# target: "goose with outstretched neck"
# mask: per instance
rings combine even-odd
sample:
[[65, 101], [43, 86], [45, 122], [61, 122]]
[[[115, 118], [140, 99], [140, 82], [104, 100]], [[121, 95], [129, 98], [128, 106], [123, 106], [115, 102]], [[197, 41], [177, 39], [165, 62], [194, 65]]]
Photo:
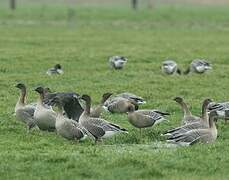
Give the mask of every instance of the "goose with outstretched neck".
[[101, 114], [102, 113], [104, 108], [103, 109], [104, 102], [113, 94], [111, 93], [104, 93], [101, 100], [100, 104], [93, 108], [91, 108], [90, 113], [91, 118], [92, 117], [99, 118]]
[[54, 131], [55, 129], [55, 120], [57, 115], [56, 112], [53, 111], [52, 108], [48, 108], [44, 103], [45, 92], [43, 87], [38, 87], [34, 90], [39, 94], [39, 97], [37, 103], [36, 110], [35, 108], [34, 118], [37, 125], [41, 130], [48, 131]]
[[208, 106], [212, 101], [209, 99], [205, 99], [202, 104], [202, 114], [200, 118], [200, 121], [193, 121], [191, 124], [191, 122], [185, 125], [175, 128], [171, 129], [167, 131], [163, 134], [161, 135], [166, 137], [167, 137], [167, 138], [175, 136], [179, 134], [184, 133], [190, 130], [195, 129], [203, 128], [207, 128], [209, 127], [208, 118]]
[[184, 125], [195, 122], [199, 122], [200, 121], [200, 117], [196, 116], [193, 115], [189, 109], [187, 105], [184, 101], [183, 98], [179, 97], [175, 97], [174, 100], [175, 101], [181, 106], [184, 116], [183, 117], [181, 124]]
[[91, 100], [90, 96], [86, 95], [82, 95], [81, 99], [85, 101], [86, 102], [86, 106], [84, 111], [81, 115], [79, 119], [79, 123], [88, 131], [90, 137], [92, 137], [95, 141], [95, 143], [103, 139], [103, 138], [107, 138], [119, 133], [123, 132], [127, 132], [127, 130], [123, 128], [122, 128], [118, 125], [111, 123], [101, 118], [96, 118], [90, 117]]
[[20, 89], [20, 95], [15, 107], [15, 114], [17, 119], [23, 122], [27, 125], [29, 129], [35, 126], [34, 116], [35, 108], [36, 107], [31, 106], [26, 104], [26, 88], [25, 84], [21, 83], [18, 83], [15, 87], [19, 89]]
[[64, 106], [65, 106], [69, 103], [71, 103], [73, 97], [67, 96], [69, 97], [62, 97], [58, 96], [53, 99], [52, 98], [51, 104], [56, 106], [57, 108], [57, 115], [55, 124], [56, 132], [61, 136], [69, 140], [76, 140], [78, 141], [84, 138], [85, 137], [85, 133], [82, 126], [77, 122], [74, 120], [67, 118], [69, 117], [64, 116]]

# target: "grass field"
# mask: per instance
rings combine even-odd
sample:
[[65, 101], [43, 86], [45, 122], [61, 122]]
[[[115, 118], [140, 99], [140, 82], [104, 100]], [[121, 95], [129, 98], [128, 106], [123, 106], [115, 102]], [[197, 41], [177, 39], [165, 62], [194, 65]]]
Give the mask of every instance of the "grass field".
[[[229, 49], [229, 14], [228, 7], [198, 6], [169, 6], [163, 5], [151, 10], [142, 9], [137, 12], [133, 12], [126, 7], [85, 6], [79, 7], [51, 5], [41, 6], [28, 5], [24, 7], [19, 7], [15, 12], [11, 12], [4, 7], [0, 7], [0, 98], [1, 102], [0, 125], [0, 179], [160, 179], [228, 179], [229, 159], [229, 127], [222, 122], [217, 123], [219, 135], [216, 143], [209, 145], [195, 145], [191, 147], [175, 148], [170, 148], [161, 142], [160, 134], [166, 129], [179, 125], [182, 115], [179, 106], [171, 100], [176, 96], [182, 96], [187, 100], [194, 114], [199, 114], [201, 104], [205, 97], [209, 97], [217, 101], [229, 100], [228, 87], [229, 81], [228, 77], [229, 69], [228, 53]], [[170, 112], [169, 122], [162, 123], [154, 128], [146, 129], [143, 134], [143, 142], [138, 141], [139, 132], [130, 125], [125, 114], [112, 114], [104, 113], [103, 117], [110, 121], [120, 124], [129, 130], [129, 135], [120, 135], [106, 140], [100, 145], [94, 145], [88, 140], [79, 144], [63, 139], [55, 134], [33, 130], [28, 134], [23, 124], [17, 121], [12, 114], [19, 92], [13, 86], [18, 82], [25, 82], [29, 88], [29, 94], [28, 101], [36, 101], [37, 95], [32, 90], [39, 85], [49, 86], [53, 91], [75, 91], [81, 94], [88, 94], [92, 96], [94, 104], [98, 103], [102, 94], [107, 91], [116, 93], [128, 91], [144, 97], [148, 102], [141, 108], [157, 108]], [[185, 69], [193, 58], [206, 58], [213, 64], [213, 71], [203, 75], [177, 76], [166, 76], [160, 73], [160, 63], [167, 58], [171, 58], [177, 61], [181, 68]], [[129, 60], [126, 67], [121, 71], [114, 71], [108, 68], [107, 57], [117, 54], [126, 55]], [[46, 69], [59, 62], [64, 67], [65, 75], [56, 77], [49, 77], [45, 75]]]

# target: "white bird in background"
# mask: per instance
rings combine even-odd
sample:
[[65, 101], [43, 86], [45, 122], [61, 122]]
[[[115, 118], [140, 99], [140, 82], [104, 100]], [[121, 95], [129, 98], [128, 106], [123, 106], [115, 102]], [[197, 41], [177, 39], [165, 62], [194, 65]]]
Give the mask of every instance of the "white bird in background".
[[226, 124], [228, 119], [229, 121], [229, 102], [213, 102], [211, 103], [210, 103], [208, 107], [208, 111], [212, 111], [215, 110], [217, 115], [217, 117], [215, 118], [224, 119]]
[[202, 59], [196, 59], [192, 61], [188, 68], [184, 73], [184, 74], [188, 74], [192, 72], [194, 72], [200, 74], [201, 74], [207, 71], [208, 70], [212, 69], [212, 67], [206, 60]]
[[51, 76], [52, 75], [60, 75], [64, 73], [60, 64], [56, 64], [55, 66], [47, 70], [46, 74]]
[[181, 73], [181, 71], [178, 67], [176, 62], [172, 60], [167, 60], [163, 62], [161, 68], [163, 73], [170, 75], [176, 74], [176, 73], [180, 75]]
[[109, 58], [109, 64], [111, 68], [118, 69], [122, 69], [127, 62], [128, 59], [126, 57], [120, 56], [113, 56]]

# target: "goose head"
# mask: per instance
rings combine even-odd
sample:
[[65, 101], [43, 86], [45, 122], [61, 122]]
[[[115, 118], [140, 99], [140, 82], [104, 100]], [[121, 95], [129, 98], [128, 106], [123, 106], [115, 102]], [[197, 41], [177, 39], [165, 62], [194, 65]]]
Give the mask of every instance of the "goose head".
[[41, 87], [37, 87], [37, 88], [33, 90], [39, 93], [40, 94], [44, 94], [45, 91], [43, 87], [39, 86]]
[[183, 102], [183, 98], [179, 97], [174, 97], [176, 98], [172, 99], [178, 103], [182, 103]]
[[113, 93], [108, 93], [110, 92], [106, 93], [103, 94], [101, 103], [103, 104], [112, 94]]
[[25, 90], [26, 88], [25, 84], [21, 83], [17, 83], [19, 84], [15, 85], [15, 87], [21, 89], [21, 90]]
[[49, 87], [45, 87], [44, 90], [45, 94], [51, 93], [51, 89]]
[[207, 115], [208, 115], [207, 112], [208, 107], [212, 101], [212, 100], [208, 98], [204, 100], [202, 104], [202, 118], [208, 118]]
[[82, 94], [81, 99], [88, 103], [91, 102], [91, 97], [88, 95], [83, 95]]
[[208, 108], [209, 104], [213, 102], [211, 99], [208, 98], [204, 100], [203, 103], [203, 107]]
[[206, 71], [207, 70], [212, 69], [212, 68], [211, 64], [206, 61], [203, 61], [203, 63]]
[[63, 72], [62, 68], [60, 64], [56, 64], [54, 67], [54, 68], [59, 74], [63, 74]]

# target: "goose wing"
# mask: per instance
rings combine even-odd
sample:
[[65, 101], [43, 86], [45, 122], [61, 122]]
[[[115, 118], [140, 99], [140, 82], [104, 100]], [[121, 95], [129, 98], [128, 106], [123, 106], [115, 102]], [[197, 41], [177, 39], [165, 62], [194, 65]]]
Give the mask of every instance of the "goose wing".
[[139, 110], [137, 111], [143, 114], [151, 116], [155, 116], [157, 114], [163, 116], [170, 115], [170, 113], [159, 111], [161, 110], [155, 110], [157, 109], [153, 110], [155, 109], [151, 110]]
[[86, 132], [89, 136], [94, 138], [96, 139], [100, 138], [105, 135], [105, 130], [103, 128], [96, 124], [91, 122], [92, 121], [84, 121], [83, 123], [82, 121], [82, 126], [84, 127]]
[[16, 116], [23, 120], [27, 125], [30, 129], [31, 128], [35, 126], [35, 124], [36, 126], [35, 121], [33, 117], [34, 111], [32, 114], [31, 112], [33, 111], [26, 109], [28, 108], [24, 108], [22, 109], [18, 109], [16, 112]]
[[137, 104], [141, 104], [145, 103], [145, 100], [143, 98], [131, 93], [125, 92], [117, 95], [118, 97], [122, 97], [127, 99], [135, 101]]
[[108, 131], [126, 131], [126, 129], [120, 127], [119, 125], [112, 123], [100, 118], [92, 118], [90, 119], [90, 123], [91, 123], [102, 128], [105, 132]]
[[177, 135], [185, 133], [191, 130], [198, 129], [204, 129], [209, 127], [206, 124], [198, 122], [196, 122], [189, 124], [185, 125], [172, 129], [169, 130], [165, 132], [162, 136], [171, 137], [177, 136]]
[[81, 138], [85, 136], [83, 135], [88, 133], [87, 132], [80, 124], [73, 120], [71, 120], [69, 119], [72, 125], [72, 132], [75, 138], [76, 137], [81, 137]]
[[50, 93], [46, 96], [44, 101], [46, 104], [50, 104], [55, 97], [66, 98], [68, 100], [64, 107], [64, 110], [66, 114], [69, 119], [73, 119], [77, 121], [84, 110], [81, 105], [78, 99], [79, 98], [79, 94], [70, 92], [64, 92], [62, 93]]
[[79, 99], [73, 98], [71, 101], [64, 106], [64, 109], [68, 117], [68, 118], [76, 120], [79, 120], [80, 115], [82, 114], [84, 110], [80, 104], [78, 100]]
[[35, 110], [36, 107], [32, 105], [25, 105], [27, 106], [23, 107], [23, 111], [27, 113], [32, 117], [33, 117]]
[[176, 136], [169, 138], [168, 139], [169, 142], [174, 142], [179, 143], [183, 142], [187, 143], [191, 143], [192, 144], [203, 139], [208, 137], [209, 136], [209, 132], [208, 129], [194, 129], [196, 130], [192, 130], [187, 132], [183, 134], [180, 134]]

